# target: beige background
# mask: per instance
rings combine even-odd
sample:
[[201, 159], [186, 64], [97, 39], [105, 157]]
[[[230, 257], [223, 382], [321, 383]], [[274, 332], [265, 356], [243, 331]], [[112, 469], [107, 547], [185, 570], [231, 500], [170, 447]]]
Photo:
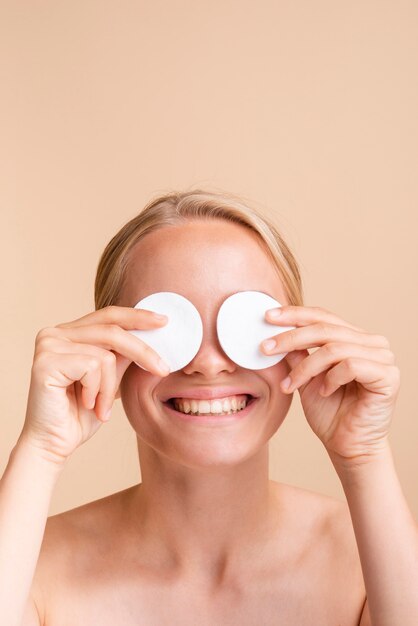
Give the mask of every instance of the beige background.
[[[402, 384], [390, 438], [401, 483], [414, 514], [418, 518], [418, 419], [416, 407], [417, 289], [418, 4], [412, 0], [276, 1], [152, 0], [3, 2], [0, 7], [0, 77], [1, 325], [2, 331], [0, 468], [2, 472], [23, 424], [35, 333], [43, 327], [77, 318], [93, 309], [93, 283], [97, 262], [106, 243], [150, 198], [163, 191], [200, 186], [242, 194], [275, 216], [300, 263], [305, 285], [305, 304], [326, 307], [352, 323], [388, 337], [402, 373]], [[117, 401], [112, 420], [72, 456], [58, 483], [51, 505], [51, 515], [130, 486], [140, 480], [134, 434]], [[271, 478], [345, 499], [340, 483], [322, 445], [307, 425], [296, 393], [291, 410], [271, 444]]]

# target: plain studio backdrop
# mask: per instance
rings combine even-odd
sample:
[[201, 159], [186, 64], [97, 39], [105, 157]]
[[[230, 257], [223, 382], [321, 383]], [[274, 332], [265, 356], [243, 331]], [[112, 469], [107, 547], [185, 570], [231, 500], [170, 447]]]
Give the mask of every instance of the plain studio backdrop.
[[[1, 411], [0, 468], [2, 472], [23, 425], [36, 332], [41, 328], [72, 320], [92, 311], [95, 270], [102, 250], [116, 231], [158, 193], [200, 187], [240, 194], [274, 217], [301, 265], [306, 305], [325, 307], [353, 324], [388, 337], [401, 371], [401, 387], [389, 437], [397, 469], [409, 505], [418, 517], [417, 313], [418, 87], [418, 4], [412, 0], [303, 0], [295, 2], [233, 0], [1, 1], [0, 12], [0, 62], [1, 344]], [[117, 399], [110, 422], [72, 455], [56, 486], [49, 514], [58, 513], [140, 482], [135, 435]], [[327, 453], [306, 422], [297, 391], [290, 412], [271, 442], [271, 478], [345, 500], [344, 493]]]

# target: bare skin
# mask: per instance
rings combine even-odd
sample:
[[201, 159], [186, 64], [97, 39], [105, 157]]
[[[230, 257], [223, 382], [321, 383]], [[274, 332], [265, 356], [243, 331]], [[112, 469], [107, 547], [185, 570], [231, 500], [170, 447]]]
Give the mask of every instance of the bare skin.
[[295, 487], [271, 481], [272, 522], [262, 541], [241, 554], [232, 571], [219, 571], [216, 582], [205, 574], [198, 579], [184, 573], [178, 563], [160, 560], [149, 540], [142, 537], [130, 515], [139, 485], [49, 518], [34, 583], [34, 594], [43, 626], [69, 626], [74, 624], [111, 626], [115, 624], [157, 626], [166, 625], [186, 626], [224, 624], [228, 626], [261, 624], [265, 626], [281, 624], [300, 626], [324, 625], [358, 626], [365, 597], [365, 591], [358, 553], [347, 505], [331, 498]]
[[[186, 367], [163, 378], [130, 364], [122, 379], [119, 392], [128, 419], [137, 434], [142, 484], [49, 518], [31, 592], [44, 626], [109, 624], [180, 625], [285, 625], [358, 626], [366, 594], [349, 510], [346, 504], [321, 495], [268, 480], [268, 443], [287, 415], [293, 396], [281, 392], [279, 384], [291, 369], [285, 359], [273, 367], [253, 372], [239, 367], [221, 350], [216, 333], [216, 314], [225, 298], [238, 291], [255, 289], [270, 294], [285, 306], [289, 301], [272, 263], [251, 232], [237, 225], [212, 221], [165, 228], [150, 234], [133, 249], [127, 280], [118, 305], [130, 307], [150, 293], [173, 290], [193, 301], [203, 319], [204, 335], [200, 351]], [[249, 420], [236, 421], [231, 427], [205, 428], [168, 417], [160, 402], [165, 393], [195, 386], [246, 385], [261, 397]]]

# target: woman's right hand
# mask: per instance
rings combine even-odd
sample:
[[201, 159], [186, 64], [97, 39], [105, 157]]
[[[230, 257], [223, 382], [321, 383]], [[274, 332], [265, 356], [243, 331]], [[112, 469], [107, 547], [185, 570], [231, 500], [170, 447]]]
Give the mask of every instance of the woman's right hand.
[[121, 380], [127, 368], [134, 361], [150, 372], [161, 377], [168, 374], [159, 368], [160, 357], [154, 350], [128, 331], [158, 328], [166, 324], [169, 318], [158, 319], [153, 312], [129, 307], [108, 306], [71, 322], [43, 329], [36, 335], [34, 355], [25, 421], [20, 438], [35, 447], [43, 457], [55, 463], [63, 464], [73, 451], [91, 437], [108, 418]]

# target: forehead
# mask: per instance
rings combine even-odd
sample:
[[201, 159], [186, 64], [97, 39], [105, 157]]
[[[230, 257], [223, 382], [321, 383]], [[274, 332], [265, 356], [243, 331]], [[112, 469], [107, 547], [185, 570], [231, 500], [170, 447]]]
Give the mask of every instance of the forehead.
[[288, 300], [275, 266], [262, 246], [255, 233], [240, 225], [221, 219], [200, 220], [190, 221], [181, 225], [163, 227], [147, 235], [133, 247], [130, 253], [125, 280], [124, 287], [118, 302], [121, 306], [133, 306], [145, 296], [161, 291], [173, 291], [189, 299], [202, 314], [214, 306], [218, 308], [226, 297], [238, 291], [255, 290], [267, 293], [278, 300], [281, 304], [287, 304]]

